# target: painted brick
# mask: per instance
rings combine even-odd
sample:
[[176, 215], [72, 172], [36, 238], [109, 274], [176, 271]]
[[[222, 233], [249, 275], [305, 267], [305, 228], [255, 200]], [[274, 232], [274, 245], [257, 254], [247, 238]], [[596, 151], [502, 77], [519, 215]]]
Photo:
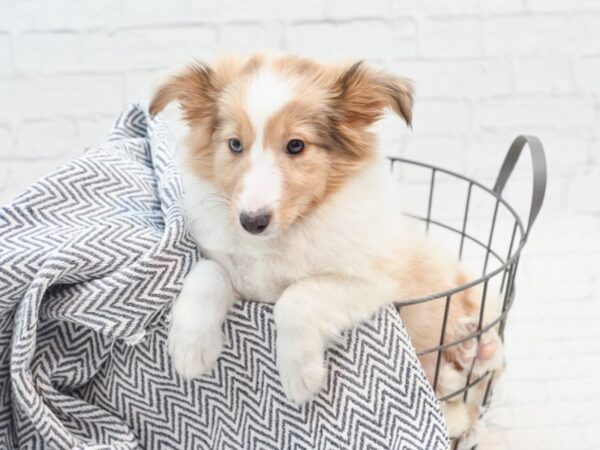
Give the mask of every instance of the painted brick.
[[574, 72], [573, 65], [570, 58], [522, 57], [516, 60], [515, 65], [515, 88], [517, 93], [541, 93], [558, 94], [574, 92]]
[[202, 17], [195, 17], [190, 14], [191, 7], [186, 0], [153, 0], [151, 4], [144, 0], [126, 0], [121, 3], [121, 12], [119, 22], [121, 26], [150, 25], [162, 25], [173, 22], [182, 23], [195, 20], [202, 21]]
[[73, 120], [56, 118], [52, 120], [42, 119], [25, 121], [18, 126], [17, 131], [18, 153], [29, 158], [47, 158], [65, 155], [69, 153], [77, 144], [77, 127]]
[[283, 34], [283, 25], [279, 23], [270, 22], [266, 23], [232, 23], [224, 25], [220, 31], [220, 50], [224, 52], [241, 53], [249, 53], [266, 50], [271, 51], [281, 50]]
[[11, 0], [11, 21], [10, 28], [18, 30], [83, 30], [104, 27], [110, 28], [115, 26], [121, 15], [120, 0], [104, 0], [100, 2], [85, 2], [77, 0], [54, 0], [50, 2], [35, 0], [29, 0], [19, 1]]
[[548, 129], [590, 126], [593, 120], [594, 103], [591, 99], [580, 96], [555, 96], [535, 95], [528, 96], [482, 100], [478, 112], [478, 119], [481, 126], [486, 128], [521, 127], [548, 127]]
[[15, 148], [15, 143], [13, 138], [9, 127], [4, 125], [0, 125], [0, 165], [7, 166], [6, 161], [1, 161], [4, 159], [10, 159], [10, 157], [16, 154]]
[[[81, 42], [79, 34], [75, 32], [27, 32], [18, 36], [15, 41], [14, 52], [16, 69], [26, 74], [33, 73], [57, 73], [77, 70], [80, 66], [80, 46]], [[43, 42], [43, 46], [39, 45]]]
[[434, 19], [427, 19], [423, 22], [421, 32], [421, 50], [422, 56], [429, 57], [440, 57], [444, 58], [465, 57], [475, 57], [481, 55], [482, 51], [482, 30], [483, 24], [481, 20], [476, 18], [460, 19], [438, 18]]
[[363, 18], [372, 18], [389, 17], [391, 13], [392, 7], [390, 0], [372, 0], [368, 1], [358, 0], [329, 0], [325, 3], [325, 16], [334, 20], [339, 20]]
[[589, 57], [585, 57], [580, 60], [577, 73], [579, 82], [582, 88], [586, 93], [593, 94], [600, 94], [600, 56], [593, 56]]
[[559, 53], [568, 54], [578, 50], [579, 36], [582, 34], [568, 16], [563, 15], [531, 16], [514, 16], [491, 17], [484, 28], [484, 51], [488, 54], [541, 55], [555, 55]]
[[485, 12], [485, 2], [473, 0], [458, 0], [453, 2], [449, 2], [442, 0], [427, 0], [416, 2], [409, 0], [392, 0], [394, 12], [397, 14], [420, 14], [443, 15], [455, 14], [459, 15], [464, 14], [470, 15], [475, 14], [480, 14]]
[[300, 2], [291, 0], [257, 0], [250, 2], [241, 2], [237, 0], [204, 0], [202, 1], [192, 1], [191, 6], [192, 16], [204, 20], [214, 22], [237, 21], [260, 21], [274, 19], [282, 21], [297, 20], [318, 20], [324, 18], [324, 7], [325, 3], [321, 0], [308, 0]]
[[414, 80], [416, 91], [418, 98], [477, 98], [491, 96], [508, 95], [512, 89], [512, 68], [510, 62], [503, 59], [478, 59], [401, 59], [392, 66], [393, 70]]
[[533, 12], [575, 12], [600, 11], [600, 0], [570, 0], [566, 2], [562, 0], [526, 0], [527, 10]]
[[463, 135], [470, 132], [473, 121], [473, 111], [471, 105], [467, 102], [463, 100], [437, 100], [421, 99], [415, 104], [414, 111], [414, 127], [415, 131], [432, 135], [446, 134], [447, 135]]
[[392, 23], [388, 23], [384, 21], [365, 21], [334, 23], [327, 22], [294, 24], [289, 28], [286, 36], [287, 50], [296, 53], [323, 58], [367, 58], [373, 60], [385, 60], [391, 56], [413, 56], [416, 51], [416, 32], [415, 23], [411, 20], [403, 20]]
[[114, 124], [115, 118], [109, 115], [97, 115], [95, 116], [85, 117], [78, 120], [77, 126], [79, 138], [76, 147], [74, 147], [70, 153], [74, 157], [84, 152], [84, 150], [101, 143], [106, 140], [110, 130]]
[[122, 107], [122, 81], [120, 76], [84, 75], [63, 75], [61, 76], [42, 76], [29, 79], [20, 79], [0, 80], [0, 96], [3, 100], [3, 104], [0, 110], [0, 119], [13, 119], [14, 117], [29, 118], [51, 117], [57, 114], [83, 115], [92, 113], [105, 112], [112, 113]]
[[11, 59], [11, 36], [7, 33], [0, 33], [0, 77], [7, 76], [12, 73], [13, 69]]
[[129, 103], [141, 100], [149, 100], [159, 85], [178, 69], [177, 67], [164, 68], [166, 69], [143, 71], [132, 71], [125, 74], [125, 101]]
[[129, 70], [145, 70], [178, 66], [197, 58], [209, 59], [215, 56], [217, 49], [217, 33], [215, 27], [195, 25], [190, 26], [158, 28], [150, 30], [144, 28], [123, 30], [115, 33], [97, 32], [84, 35], [82, 39], [82, 66], [90, 71], [99, 71], [121, 72]]

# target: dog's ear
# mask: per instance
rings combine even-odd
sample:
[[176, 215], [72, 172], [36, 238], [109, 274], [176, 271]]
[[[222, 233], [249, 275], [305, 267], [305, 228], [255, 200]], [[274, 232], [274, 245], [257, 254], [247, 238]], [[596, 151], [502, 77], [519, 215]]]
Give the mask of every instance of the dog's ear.
[[401, 117], [410, 127], [412, 120], [413, 90], [412, 83], [407, 79], [368, 67], [362, 60], [347, 67], [343, 68], [333, 85], [334, 109], [342, 114], [343, 120], [352, 125], [362, 127], [370, 125], [381, 117], [386, 107], [390, 108]]
[[210, 66], [202, 62], [197, 62], [188, 66], [176, 75], [170, 77], [156, 92], [150, 104], [149, 111], [153, 116], [160, 112], [172, 101], [178, 101], [182, 109], [184, 118], [189, 125], [195, 124], [206, 125], [213, 122], [216, 118], [218, 97], [224, 81], [218, 72]]

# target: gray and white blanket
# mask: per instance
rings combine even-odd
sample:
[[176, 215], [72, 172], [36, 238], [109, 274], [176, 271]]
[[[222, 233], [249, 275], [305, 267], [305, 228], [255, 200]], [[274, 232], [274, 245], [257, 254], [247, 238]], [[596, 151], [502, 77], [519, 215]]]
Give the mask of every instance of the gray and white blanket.
[[301, 407], [290, 402], [283, 394], [274, 360], [275, 336], [271, 305], [243, 301], [235, 306], [225, 326], [228, 343], [213, 372], [189, 383], [177, 375], [170, 363], [165, 346], [169, 304], [179, 293], [183, 278], [200, 255], [185, 229], [180, 203], [181, 185], [171, 158], [169, 133], [163, 121], [149, 119], [144, 106], [132, 105], [121, 115], [107, 140], [33, 185], [10, 205], [0, 209], [0, 449], [72, 448], [103, 449], [438, 449], [448, 447], [447, 434], [433, 393], [421, 370], [403, 326], [392, 308], [384, 309], [366, 323], [344, 334], [327, 355], [328, 380], [317, 399]]

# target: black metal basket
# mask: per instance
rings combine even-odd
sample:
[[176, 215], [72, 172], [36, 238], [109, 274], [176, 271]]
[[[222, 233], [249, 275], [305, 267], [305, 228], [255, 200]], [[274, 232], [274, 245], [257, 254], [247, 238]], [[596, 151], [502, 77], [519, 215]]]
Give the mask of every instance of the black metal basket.
[[[546, 187], [546, 165], [544, 151], [540, 142], [535, 136], [518, 136], [511, 145], [492, 189], [470, 178], [448, 170], [422, 163], [395, 157], [390, 158], [393, 173], [403, 178], [416, 176], [415, 182], [405, 184], [421, 185], [418, 189], [427, 194], [426, 200], [415, 202], [422, 205], [426, 203], [426, 210], [414, 213], [408, 211], [409, 216], [423, 223], [428, 234], [439, 231], [453, 239], [459, 261], [465, 259], [468, 253], [481, 255], [472, 259], [479, 268], [480, 277], [457, 288], [398, 303], [398, 308], [430, 301], [445, 301], [443, 321], [441, 325], [439, 345], [419, 352], [419, 356], [430, 353], [437, 354], [435, 373], [433, 383], [434, 391], [438, 383], [442, 351], [470, 339], [479, 339], [484, 332], [495, 326], [503, 341], [507, 316], [515, 299], [515, 280], [521, 252], [525, 245], [531, 228], [542, 206]], [[479, 324], [475, 333], [450, 342], [445, 341], [448, 313], [453, 297], [459, 293], [478, 285], [482, 292], [480, 305]], [[526, 143], [531, 151], [533, 174], [532, 197], [528, 221], [525, 227], [516, 211], [503, 197], [504, 189]], [[439, 398], [440, 401], [453, 400], [462, 395], [462, 401], [466, 401], [470, 391], [480, 383], [487, 383], [481, 407], [486, 408], [489, 401], [495, 374], [488, 372], [473, 379], [471, 366], [464, 387]], [[501, 310], [491, 322], [483, 323], [486, 300], [491, 291], [496, 288], [502, 304]], [[446, 202], [443, 208], [434, 207], [440, 201]], [[481, 205], [486, 202], [490, 204], [489, 210]], [[458, 439], [453, 446], [458, 447]], [[472, 226], [471, 222], [476, 222], [476, 226]]]

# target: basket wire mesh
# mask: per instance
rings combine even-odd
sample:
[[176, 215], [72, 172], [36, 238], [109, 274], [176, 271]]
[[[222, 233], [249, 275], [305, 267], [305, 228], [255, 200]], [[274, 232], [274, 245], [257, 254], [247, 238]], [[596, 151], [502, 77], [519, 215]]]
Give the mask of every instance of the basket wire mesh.
[[[467, 246], [475, 247], [482, 254], [479, 277], [456, 288], [409, 300], [395, 303], [398, 310], [424, 302], [441, 301], [445, 303], [440, 332], [439, 345], [419, 351], [418, 356], [434, 354], [436, 359], [433, 387], [440, 401], [466, 401], [474, 388], [482, 383], [485, 390], [480, 406], [484, 409], [488, 406], [496, 373], [489, 371], [480, 376], [472, 376], [476, 357], [471, 364], [463, 388], [439, 396], [438, 389], [442, 353], [445, 349], [459, 345], [468, 340], [476, 339], [478, 347], [483, 333], [495, 327], [503, 342], [507, 317], [515, 298], [515, 280], [521, 254], [532, 226], [541, 208], [546, 188], [546, 165], [543, 147], [537, 137], [520, 135], [514, 140], [508, 151], [493, 188], [491, 189], [476, 181], [460, 174], [438, 167], [398, 157], [390, 157], [392, 171], [396, 174], [409, 168], [420, 173], [419, 180], [427, 185], [426, 211], [419, 214], [405, 213], [410, 217], [422, 223], [428, 235], [437, 229], [458, 237], [456, 252], [458, 260], [464, 262]], [[533, 170], [533, 182], [531, 206], [526, 227], [515, 210], [503, 197], [504, 188], [526, 144], [530, 150]], [[453, 299], [460, 293], [476, 286], [480, 291], [478, 324], [475, 332], [451, 341], [446, 340], [447, 328], [450, 309]], [[446, 205], [445, 210], [461, 210], [461, 216], [452, 224], [437, 215], [434, 206], [437, 198], [448, 191], [437, 186], [443, 176], [453, 183], [467, 186], [464, 198], [453, 194], [453, 205]], [[477, 195], [487, 197], [493, 204], [491, 219], [482, 218], [480, 229], [487, 229], [485, 233], [475, 233], [469, 225], [478, 209], [474, 199]], [[486, 303], [495, 283], [501, 306], [496, 317], [484, 322]], [[504, 227], [500, 233], [499, 216], [504, 216]], [[453, 441], [453, 447], [458, 449], [460, 437]]]

